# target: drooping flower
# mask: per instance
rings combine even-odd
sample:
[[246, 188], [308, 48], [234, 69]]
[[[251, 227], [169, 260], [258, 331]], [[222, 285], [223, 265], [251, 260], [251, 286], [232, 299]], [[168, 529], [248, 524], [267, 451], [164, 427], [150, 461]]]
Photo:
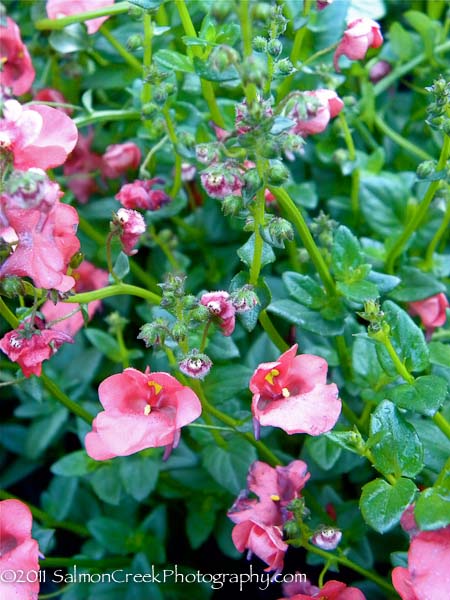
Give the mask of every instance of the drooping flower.
[[290, 131], [294, 134], [304, 137], [324, 131], [328, 125], [329, 121], [340, 113], [344, 105], [342, 101], [334, 91], [326, 89], [320, 89], [313, 91], [306, 91], [296, 95], [292, 103], [287, 104], [287, 109], [286, 116], [295, 122], [295, 124]]
[[296, 356], [298, 346], [296, 343], [275, 362], [261, 364], [255, 371], [250, 381], [250, 389], [253, 393], [252, 408], [256, 432], [259, 425], [279, 427], [289, 434], [304, 433], [315, 436], [330, 431], [336, 423], [341, 411], [341, 402], [336, 384], [326, 384], [328, 365], [324, 358], [307, 354]]
[[[313, 598], [317, 600], [366, 600], [365, 596], [358, 588], [350, 587], [343, 583], [335, 580], [330, 580], [320, 589], [314, 586], [310, 586], [300, 593], [293, 595], [288, 595], [289, 600], [309, 600]], [[278, 600], [287, 600], [287, 598], [281, 598]], [[306, 584], [299, 584], [304, 586]]]
[[236, 311], [229, 293], [225, 291], [216, 291], [203, 294], [200, 300], [200, 303], [207, 308], [212, 316], [217, 319], [224, 335], [229, 336], [233, 333], [235, 326], [235, 315]]
[[[49, 18], [54, 19], [86, 12], [110, 6], [114, 4], [114, 0], [47, 0], [46, 10]], [[106, 16], [96, 18], [87, 20], [86, 25], [88, 34], [96, 33], [101, 26], [109, 17]]]
[[175, 378], [166, 373], [160, 372], [151, 373], [148, 368], [144, 373], [132, 368], [127, 368], [122, 373], [110, 376], [101, 383], [99, 389], [99, 398], [105, 410], [94, 419], [92, 432], [88, 433], [85, 439], [87, 453], [96, 460], [105, 460], [118, 456], [126, 456], [140, 451], [146, 448], [165, 446], [169, 451], [178, 444], [181, 428], [198, 418], [201, 413], [201, 405], [197, 396], [189, 387], [181, 385]]
[[117, 211], [116, 217], [114, 217], [114, 221], [118, 223], [120, 227], [120, 239], [124, 253], [131, 256], [137, 253], [137, 249], [134, 248], [142, 234], [146, 232], [146, 227], [144, 219], [141, 214], [134, 210], [122, 208]]
[[[67, 104], [67, 100], [64, 96], [59, 90], [51, 88], [43, 88], [36, 92], [34, 96], [34, 100], [44, 102], [50, 102], [54, 103]], [[74, 110], [69, 107], [54, 107], [70, 116]]]
[[[31, 537], [32, 523], [32, 516], [29, 508], [19, 500], [14, 499], [0, 500], [0, 573], [12, 572], [25, 574], [24, 580], [28, 572], [37, 573], [40, 567], [38, 562], [39, 552], [38, 542]], [[34, 577], [29, 577], [30, 581], [22, 582], [8, 582], [6, 577], [1, 577], [0, 582], [0, 596], [5, 599], [24, 600], [37, 600], [39, 591], [39, 580], [33, 581]]]
[[17, 362], [21, 368], [25, 377], [29, 378], [32, 374], [40, 376], [42, 371], [42, 362], [49, 359], [63, 343], [73, 343], [72, 336], [57, 330], [43, 328], [43, 323], [36, 319], [35, 325], [38, 327], [30, 327], [30, 323], [23, 323], [16, 329], [7, 333], [0, 341], [0, 348], [13, 362]]
[[408, 568], [396, 567], [392, 573], [392, 581], [395, 589], [403, 600], [441, 600], [447, 597], [450, 586], [450, 526], [441, 529], [432, 531], [422, 531], [412, 539], [408, 553]]
[[62, 165], [66, 161], [68, 154], [74, 149], [78, 136], [78, 131], [73, 121], [61, 111], [44, 105], [32, 105], [22, 106], [15, 100], [7, 100], [4, 104], [4, 118], [0, 119], [0, 148], [12, 153], [14, 168], [25, 170], [32, 167], [37, 167], [45, 170]]
[[342, 39], [335, 52], [333, 61], [336, 71], [340, 71], [338, 64], [339, 58], [342, 54], [353, 60], [360, 60], [364, 58], [369, 48], [377, 48], [381, 46], [383, 42], [383, 37], [381, 33], [379, 24], [371, 19], [366, 17], [361, 17], [351, 22], [345, 31]]
[[137, 209], [154, 211], [160, 209], [162, 205], [170, 202], [170, 198], [163, 189], [153, 189], [155, 185], [164, 183], [164, 180], [160, 178], [154, 178], [149, 180], [136, 180], [132, 183], [123, 185], [118, 193], [115, 197], [126, 209]]
[[102, 159], [101, 155], [96, 153], [91, 150], [91, 142], [94, 134], [92, 130], [87, 136], [79, 135], [77, 144], [68, 158], [64, 165], [64, 174], [67, 178], [67, 184], [78, 201], [83, 204], [87, 203], [90, 197], [98, 188], [95, 178], [95, 173], [100, 171], [102, 163]]
[[14, 95], [19, 96], [28, 92], [35, 78], [35, 71], [27, 48], [22, 40], [19, 28], [13, 20], [8, 17], [6, 19], [6, 27], [0, 25], [0, 43], [1, 53], [0, 86], [11, 87]]
[[[283, 524], [292, 516], [286, 508], [291, 501], [300, 497], [300, 491], [304, 486], [309, 477], [307, 466], [302, 460], [292, 461], [287, 467], [278, 467], [274, 468], [263, 462], [259, 461], [254, 462], [250, 468], [247, 481], [248, 491], [241, 493], [227, 514], [230, 519], [235, 523], [232, 533], [232, 539], [237, 549], [242, 552], [247, 549], [268, 564], [266, 571], [275, 570], [279, 571], [283, 568], [284, 556], [288, 546], [283, 539]], [[248, 498], [248, 492], [253, 492], [258, 498]]]
[[439, 293], [423, 300], [412, 302], [409, 303], [408, 308], [410, 314], [414, 316], [419, 316], [426, 329], [427, 336], [429, 337], [437, 327], [443, 326], [446, 321], [446, 310], [449, 306], [449, 303], [444, 293]]
[[72, 257], [79, 249], [80, 243], [76, 235], [77, 226], [79, 221], [77, 211], [72, 207], [57, 201], [46, 213], [36, 209], [5, 209], [5, 214], [10, 225], [16, 233], [18, 240], [15, 250], [0, 267], [0, 279], [9, 275], [14, 275], [31, 278], [35, 286], [65, 292], [71, 289], [75, 283], [74, 277], [65, 274]]
[[[102, 165], [101, 169], [106, 178], [117, 178], [126, 173], [128, 170], [135, 169], [139, 166], [141, 159], [141, 152], [138, 146], [132, 142], [128, 142], [120, 144], [114, 144], [107, 147], [102, 159]], [[135, 208], [130, 206], [126, 208]]]
[[[66, 319], [65, 317], [81, 306], [76, 303], [54, 302], [47, 300], [40, 309], [45, 318], [47, 323], [58, 320], [59, 322], [52, 324], [52, 330], [62, 331], [73, 337], [84, 325], [84, 320], [81, 312], [76, 312]], [[104, 287], [108, 284], [108, 272], [97, 267], [88, 261], [83, 261], [78, 268], [72, 271], [72, 275], [75, 279], [75, 284], [74, 291], [78, 293], [86, 292], [98, 289]], [[87, 304], [87, 310], [90, 320], [101, 306], [101, 300], [95, 300]]]

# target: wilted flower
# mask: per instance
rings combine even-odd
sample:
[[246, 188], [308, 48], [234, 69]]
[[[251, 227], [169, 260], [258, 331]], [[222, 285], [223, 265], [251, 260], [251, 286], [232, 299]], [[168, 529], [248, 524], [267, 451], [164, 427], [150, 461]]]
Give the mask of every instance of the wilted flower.
[[11, 88], [14, 95], [19, 96], [28, 92], [35, 78], [35, 72], [27, 47], [23, 44], [19, 28], [13, 20], [8, 17], [6, 19], [6, 27], [0, 25], [1, 66], [0, 73], [0, 86], [6, 86]]
[[385, 76], [391, 72], [392, 66], [387, 61], [381, 60], [376, 63], [370, 70], [369, 75], [370, 80], [374, 83], [376, 83], [384, 78]]
[[342, 39], [335, 52], [333, 61], [336, 71], [340, 71], [338, 64], [339, 58], [342, 54], [353, 60], [360, 60], [364, 58], [369, 48], [377, 48], [381, 46], [383, 42], [383, 38], [381, 33], [379, 24], [371, 19], [365, 17], [361, 17], [351, 22], [345, 31]]
[[222, 199], [227, 196], [240, 195], [244, 183], [240, 176], [235, 172], [226, 168], [226, 165], [219, 165], [202, 172], [200, 176], [201, 182], [208, 195], [213, 198]]

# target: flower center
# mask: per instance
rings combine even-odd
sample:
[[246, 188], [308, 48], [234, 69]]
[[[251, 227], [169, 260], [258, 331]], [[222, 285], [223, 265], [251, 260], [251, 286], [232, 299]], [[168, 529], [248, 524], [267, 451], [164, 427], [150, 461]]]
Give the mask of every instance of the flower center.
[[144, 409], [144, 415], [147, 416], [151, 413], [152, 410], [151, 401], [154, 400], [154, 397], [159, 395], [162, 389], [163, 389], [161, 385], [154, 381], [148, 381], [147, 384], [152, 391], [150, 400], [148, 402], [145, 406]]

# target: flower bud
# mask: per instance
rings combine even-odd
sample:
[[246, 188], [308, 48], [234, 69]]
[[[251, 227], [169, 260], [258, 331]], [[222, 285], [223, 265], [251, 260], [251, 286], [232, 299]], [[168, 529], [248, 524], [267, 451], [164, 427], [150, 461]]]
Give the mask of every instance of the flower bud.
[[83, 261], [85, 257], [84, 258], [84, 254], [80, 251], [73, 255], [70, 261], [69, 266], [71, 269], [77, 269]]
[[133, 249], [140, 237], [146, 230], [145, 222], [141, 214], [134, 210], [122, 208], [121, 207], [113, 217], [112, 226], [115, 227], [118, 225], [120, 230], [120, 239], [124, 253], [130, 256], [137, 253], [137, 249]]
[[206, 354], [197, 352], [199, 350], [194, 350], [184, 358], [179, 364], [181, 372], [190, 377], [197, 379], [203, 379], [209, 372], [212, 366], [212, 362]]
[[127, 39], [126, 46], [129, 51], [134, 51], [143, 47], [143, 40], [141, 35], [137, 34], [133, 34]]
[[315, 532], [311, 539], [311, 543], [316, 546], [324, 550], [333, 550], [337, 547], [340, 542], [342, 537], [342, 533], [340, 530], [330, 527], [322, 527]]
[[243, 176], [245, 190], [250, 194], [255, 194], [261, 187], [263, 182], [260, 177], [256, 168], [251, 168], [247, 170]]
[[142, 106], [142, 116], [144, 119], [148, 119], [152, 118], [155, 113], [159, 110], [159, 108], [154, 102], [150, 102], [145, 104]]
[[252, 7], [252, 17], [257, 20], [264, 21], [268, 21], [272, 14], [272, 9], [270, 3], [259, 2]]
[[231, 3], [227, 0], [215, 0], [211, 7], [211, 12], [214, 17], [219, 20], [224, 20], [229, 14], [231, 10]]
[[240, 196], [231, 195], [224, 198], [222, 202], [222, 210], [225, 216], [234, 216], [238, 214], [242, 210], [243, 206], [242, 197]]
[[244, 87], [249, 84], [254, 84], [258, 86], [262, 87], [265, 81], [267, 74], [266, 69], [266, 65], [259, 59], [255, 57], [250, 56], [243, 62], [241, 70], [242, 82]]
[[431, 176], [435, 171], [436, 165], [436, 161], [432, 160], [426, 160], [419, 164], [416, 171], [417, 176], [422, 179]]
[[289, 176], [289, 171], [283, 163], [279, 161], [273, 161], [268, 171], [268, 180], [270, 184], [275, 185], [280, 185], [284, 183], [288, 180]]
[[197, 145], [195, 150], [197, 159], [200, 163], [208, 165], [215, 161], [219, 158], [219, 151], [216, 143], [210, 143], [208, 144], [201, 144]]
[[165, 337], [168, 331], [168, 324], [167, 320], [161, 318], [157, 318], [153, 322], [144, 324], [140, 329], [140, 332], [136, 339], [142, 339], [147, 347], [149, 347], [153, 345], [161, 342]]
[[292, 226], [290, 222], [283, 218], [279, 217], [275, 217], [269, 222], [268, 229], [269, 233], [272, 238], [280, 243], [285, 240], [293, 241], [294, 236], [294, 231]]
[[163, 105], [166, 101], [168, 97], [168, 91], [166, 85], [160, 84], [162, 85], [157, 86], [153, 91], [153, 98], [156, 104]]
[[300, 528], [296, 521], [292, 519], [285, 522], [283, 528], [285, 532], [288, 539], [293, 539], [299, 536], [301, 532]]
[[272, 39], [268, 42], [267, 46], [267, 50], [270, 56], [274, 57], [272, 58], [276, 58], [281, 54], [283, 47], [283, 46], [280, 40], [276, 39]]
[[278, 157], [280, 153], [280, 149], [279, 144], [277, 140], [273, 138], [268, 138], [261, 144], [260, 151], [261, 156], [271, 159]]
[[258, 52], [266, 52], [267, 48], [267, 39], [261, 36], [257, 36], [253, 39], [252, 43], [254, 50]]
[[282, 75], [289, 75], [295, 70], [293, 65], [291, 61], [287, 58], [286, 58], [279, 60], [276, 64], [276, 71]]
[[172, 328], [171, 333], [172, 338], [177, 342], [181, 342], [185, 340], [188, 332], [187, 326], [180, 322], [176, 322]]
[[203, 305], [199, 304], [196, 308], [193, 309], [190, 315], [190, 318], [195, 321], [200, 323], [209, 320], [210, 316], [210, 313], [207, 307]]
[[252, 286], [247, 285], [232, 293], [231, 296], [232, 303], [235, 309], [238, 314], [246, 312], [254, 308], [259, 302], [258, 296], [256, 294], [253, 290]]
[[138, 6], [136, 5], [131, 5], [129, 6], [128, 15], [134, 20], [139, 21], [143, 19], [144, 14], [144, 10]]

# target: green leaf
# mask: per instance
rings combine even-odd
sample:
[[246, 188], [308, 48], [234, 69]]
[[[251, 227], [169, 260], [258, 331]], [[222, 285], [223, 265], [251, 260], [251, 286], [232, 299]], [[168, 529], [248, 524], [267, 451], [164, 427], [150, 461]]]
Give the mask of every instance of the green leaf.
[[194, 57], [193, 61], [196, 73], [203, 79], [210, 81], [221, 82], [237, 80], [239, 79], [239, 74], [235, 66], [233, 65], [222, 70], [219, 70], [213, 66], [212, 66], [210, 62], [206, 62], [198, 57]]
[[68, 411], [65, 407], [56, 406], [50, 416], [34, 420], [29, 428], [27, 437], [25, 442], [24, 455], [35, 458], [42, 454], [46, 449], [56, 438], [64, 433], [64, 428], [67, 423]]
[[349, 283], [363, 279], [368, 272], [364, 264], [365, 262], [359, 241], [346, 226], [340, 226], [334, 235], [331, 256], [333, 270], [337, 279]]
[[79, 23], [75, 23], [67, 26], [61, 30], [52, 31], [49, 37], [49, 42], [53, 49], [62, 54], [66, 54], [86, 49], [89, 45], [89, 38], [85, 26]]
[[441, 377], [434, 375], [428, 375], [416, 378], [413, 384], [401, 384], [387, 391], [388, 397], [399, 407], [404, 408], [430, 416], [433, 416], [443, 404], [446, 398], [448, 389], [446, 380]]
[[314, 309], [322, 308], [327, 303], [327, 297], [325, 292], [321, 286], [315, 281], [311, 277], [294, 272], [284, 272], [282, 278], [289, 294], [295, 301], [308, 307]]
[[215, 362], [225, 362], [235, 358], [239, 358], [240, 354], [239, 349], [231, 337], [225, 337], [221, 332], [216, 331], [207, 344], [206, 351], [209, 357]]
[[429, 343], [430, 362], [433, 364], [445, 367], [450, 368], [450, 345], [439, 342], [433, 342], [433, 341]]
[[122, 359], [120, 348], [117, 341], [109, 334], [99, 329], [93, 328], [89, 328], [84, 331], [84, 333], [93, 346], [112, 361], [120, 363]]
[[217, 28], [216, 43], [219, 44], [224, 44], [228, 45], [233, 46], [239, 38], [241, 31], [239, 25], [236, 23], [226, 23]]
[[377, 357], [376, 347], [368, 338], [360, 337], [356, 337], [352, 349], [352, 360], [353, 370], [356, 375], [370, 387], [373, 388], [378, 384], [383, 374], [383, 371]]
[[383, 533], [391, 529], [398, 523], [403, 512], [413, 500], [417, 490], [413, 482], [409, 479], [401, 478], [393, 486], [382, 479], [376, 479], [365, 485], [362, 489], [362, 494], [360, 500], [360, 506], [361, 512], [366, 523], [379, 533]]
[[389, 29], [389, 39], [393, 51], [398, 57], [400, 61], [405, 62], [414, 56], [416, 49], [416, 44], [413, 36], [401, 26], [399, 22], [394, 22]]
[[322, 317], [320, 313], [312, 310], [296, 302], [288, 300], [279, 300], [272, 303], [267, 310], [291, 323], [298, 325], [311, 332], [326, 336], [334, 336], [342, 334], [344, 326], [343, 320], [328, 320]]
[[64, 456], [52, 465], [50, 469], [52, 473], [65, 477], [76, 477], [84, 475], [96, 469], [98, 464], [98, 463], [89, 457], [84, 450], [78, 450], [80, 451], [73, 452]]
[[425, 52], [428, 58], [432, 58], [434, 54], [435, 40], [440, 38], [441, 27], [442, 27], [440, 23], [429, 18], [427, 15], [420, 11], [411, 10], [405, 13], [404, 16], [409, 23], [420, 35], [423, 41]]
[[401, 279], [401, 283], [396, 287], [394, 291], [390, 293], [390, 297], [399, 302], [409, 302], [421, 300], [446, 290], [445, 286], [441, 283], [433, 276], [418, 269], [413, 267], [404, 267], [399, 270], [398, 274]]
[[121, 280], [129, 273], [130, 269], [128, 256], [123, 252], [121, 251], [118, 256], [114, 265], [113, 269], [116, 276]]
[[378, 289], [380, 294], [385, 294], [389, 292], [397, 286], [398, 286], [401, 280], [398, 276], [388, 275], [384, 273], [380, 273], [376, 271], [371, 270], [367, 276], [367, 280], [376, 285]]
[[[253, 233], [248, 240], [242, 247], [237, 250], [237, 253], [240, 259], [250, 268], [252, 264], [254, 255], [254, 250], [255, 234]], [[261, 268], [268, 264], [274, 262], [276, 258], [274, 253], [270, 245], [263, 241], [263, 245], [261, 261]]]
[[367, 300], [376, 298], [380, 295], [377, 286], [373, 283], [363, 280], [365, 281], [357, 281], [350, 283], [337, 282], [337, 288], [341, 294], [343, 294], [348, 300], [362, 304]]
[[144, 456], [140, 454], [136, 454], [119, 459], [119, 471], [121, 480], [124, 488], [133, 498], [139, 502], [148, 497], [151, 492], [155, 489], [158, 479], [160, 462], [159, 458], [155, 458]]
[[99, 498], [109, 504], [118, 505], [120, 500], [122, 489], [122, 485], [118, 470], [118, 464], [114, 463], [103, 464], [93, 473], [89, 477], [92, 487]]
[[119, 520], [100, 516], [92, 519], [87, 522], [87, 528], [98, 543], [109, 552], [124, 555], [129, 551], [128, 540], [131, 532], [129, 524]]
[[[396, 476], [403, 475], [409, 477], [413, 477], [423, 469], [423, 446], [413, 426], [404, 419], [393, 403], [385, 399], [371, 415], [369, 444], [374, 458], [374, 466], [384, 475], [394, 474]], [[378, 441], [372, 445], [372, 439], [377, 436]]]
[[319, 436], [317, 437], [311, 437], [307, 438], [306, 445], [308, 451], [311, 456], [320, 467], [325, 470], [331, 470], [340, 457], [343, 449], [330, 438], [325, 436]]
[[245, 488], [249, 466], [257, 459], [256, 449], [249, 443], [241, 439], [234, 438], [228, 442], [226, 447], [217, 446], [213, 447], [207, 446], [202, 453], [204, 466], [213, 479], [220, 485], [233, 495], [238, 493]]
[[249, 368], [241, 364], [218, 366], [213, 368], [209, 376], [206, 378], [204, 386], [206, 396], [214, 403], [217, 401], [225, 401], [230, 399], [238, 394], [248, 390], [249, 381], [253, 371]]
[[187, 507], [188, 511], [186, 522], [186, 533], [192, 548], [197, 549], [205, 542], [212, 533], [216, 519], [217, 510], [218, 508], [217, 501], [214, 497], [206, 495], [198, 498], [188, 503]]
[[450, 524], [450, 483], [448, 480], [447, 486], [435, 487], [426, 489], [420, 494], [416, 502], [414, 513], [415, 518], [418, 525], [421, 530], [433, 530], [443, 528]]
[[[271, 292], [263, 277], [259, 277], [257, 284], [254, 288], [254, 291], [258, 297], [259, 303], [250, 310], [243, 313], [238, 314], [238, 318], [246, 330], [250, 332], [256, 327], [261, 310], [265, 309], [270, 304], [271, 298]], [[240, 272], [230, 281], [229, 291], [232, 292], [240, 288], [249, 283], [249, 272]]]
[[290, 182], [285, 185], [286, 190], [298, 207], [303, 207], [309, 209], [316, 209], [318, 202], [318, 196], [315, 182], [306, 182], [299, 184], [294, 182]]
[[170, 71], [179, 71], [187, 73], [194, 73], [194, 69], [191, 60], [185, 55], [175, 51], [166, 49], [161, 49], [155, 53], [154, 58], [158, 65]]

